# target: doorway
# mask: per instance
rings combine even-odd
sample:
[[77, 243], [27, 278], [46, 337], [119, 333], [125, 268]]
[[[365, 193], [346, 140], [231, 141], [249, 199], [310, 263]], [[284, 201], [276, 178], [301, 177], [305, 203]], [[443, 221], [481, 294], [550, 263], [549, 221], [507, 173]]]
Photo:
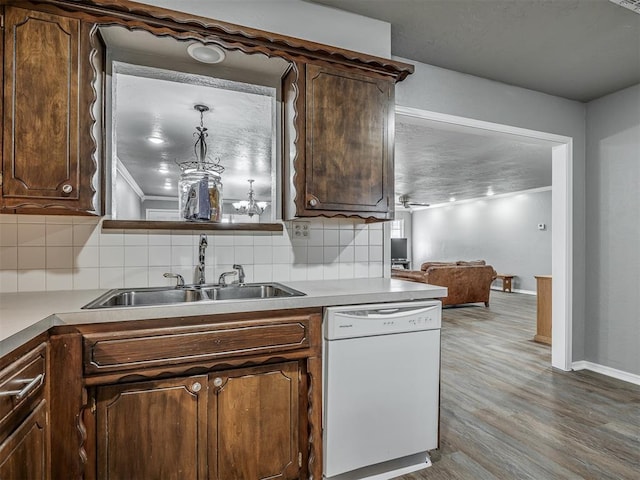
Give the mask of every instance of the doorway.
[[552, 276], [554, 280], [552, 287], [552, 336], [551, 361], [552, 367], [570, 372], [572, 364], [572, 239], [573, 229], [572, 206], [572, 194], [573, 186], [572, 177], [573, 151], [572, 138], [564, 136], [500, 124], [402, 106], [395, 106], [397, 115], [474, 128], [494, 133], [522, 136], [552, 143]]

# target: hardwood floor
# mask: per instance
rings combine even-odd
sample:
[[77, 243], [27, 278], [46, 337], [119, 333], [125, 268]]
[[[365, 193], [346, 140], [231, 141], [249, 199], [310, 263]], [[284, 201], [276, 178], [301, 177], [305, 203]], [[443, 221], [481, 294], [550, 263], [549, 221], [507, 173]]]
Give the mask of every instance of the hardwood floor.
[[477, 306], [446, 308], [443, 312], [442, 347], [441, 450], [432, 467], [399, 478], [403, 480], [486, 479], [640, 479], [640, 387], [588, 371], [564, 372], [550, 369], [550, 347], [532, 342], [535, 331], [535, 296], [491, 291], [491, 307]]

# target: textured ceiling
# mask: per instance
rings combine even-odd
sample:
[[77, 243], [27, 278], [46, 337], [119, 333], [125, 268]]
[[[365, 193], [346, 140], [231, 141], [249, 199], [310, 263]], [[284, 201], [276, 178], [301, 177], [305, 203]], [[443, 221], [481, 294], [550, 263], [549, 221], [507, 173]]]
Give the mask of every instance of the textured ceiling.
[[[248, 189], [247, 179], [256, 179], [254, 186], [259, 200], [269, 200], [271, 195], [274, 115], [274, 97], [185, 82], [184, 73], [176, 81], [163, 80], [127, 75], [117, 75], [116, 82], [115, 124], [117, 156], [146, 195], [157, 196], [177, 196], [177, 181], [180, 171], [175, 161], [194, 160], [194, 132], [200, 121], [199, 113], [193, 109], [195, 104], [204, 104], [210, 107], [210, 111], [204, 114], [204, 124], [209, 134], [207, 141], [211, 158], [218, 158], [225, 169], [222, 178], [225, 199], [245, 199]], [[152, 144], [146, 138], [150, 136], [157, 136], [165, 140], [161, 145]], [[172, 189], [165, 189], [166, 179], [171, 179]]]
[[313, 3], [322, 4], [391, 23], [393, 55], [570, 99], [588, 101], [640, 82], [640, 15], [605, 0], [322, 0], [309, 0]]
[[491, 190], [495, 195], [551, 186], [551, 143], [513, 135], [499, 134], [469, 127], [454, 126], [449, 124], [397, 115], [396, 119], [395, 182], [396, 196], [407, 195], [410, 202], [433, 204], [447, 203], [453, 196], [457, 201], [483, 197]]

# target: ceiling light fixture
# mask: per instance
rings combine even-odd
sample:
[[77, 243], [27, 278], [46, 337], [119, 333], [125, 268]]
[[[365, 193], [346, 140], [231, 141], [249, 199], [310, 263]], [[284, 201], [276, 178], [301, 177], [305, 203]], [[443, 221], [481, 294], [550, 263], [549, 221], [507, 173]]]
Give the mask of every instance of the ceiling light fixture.
[[148, 136], [147, 139], [150, 143], [159, 145], [160, 144], [164, 143], [164, 139], [158, 136]]
[[225, 60], [226, 54], [219, 46], [196, 42], [191, 44], [187, 48], [187, 53], [194, 59], [199, 62], [209, 64], [215, 64], [220, 63]]
[[244, 201], [234, 202], [233, 206], [238, 214], [243, 215], [247, 215], [251, 217], [254, 215], [261, 215], [267, 206], [267, 202], [256, 202], [254, 198], [254, 193], [252, 185], [254, 181], [253, 179], [248, 180], [250, 186], [248, 195], [249, 201]]
[[204, 113], [209, 111], [209, 107], [202, 104], [195, 104], [194, 109], [200, 113], [200, 123], [193, 135], [196, 139], [194, 146], [194, 160], [176, 162], [182, 171], [179, 182], [179, 210], [183, 219], [190, 221], [203, 221], [220, 222], [222, 218], [222, 188], [221, 175], [224, 170], [219, 158], [213, 159], [208, 158], [208, 147], [206, 141], [208, 130], [204, 125]]

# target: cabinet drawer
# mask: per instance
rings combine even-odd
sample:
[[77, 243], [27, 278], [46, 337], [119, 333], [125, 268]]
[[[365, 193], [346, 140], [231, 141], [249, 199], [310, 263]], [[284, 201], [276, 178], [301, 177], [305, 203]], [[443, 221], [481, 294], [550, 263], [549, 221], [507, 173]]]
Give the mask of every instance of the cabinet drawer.
[[43, 396], [46, 367], [46, 344], [42, 344], [33, 351], [16, 361], [0, 372], [0, 431], [12, 420], [12, 414], [36, 397]]
[[309, 339], [310, 316], [297, 316], [270, 323], [234, 326], [214, 325], [194, 327], [181, 327], [108, 333], [84, 334], [84, 366], [85, 374], [94, 374], [107, 372], [128, 370], [180, 363], [200, 363], [221, 358], [267, 354], [308, 348], [310, 344]]

